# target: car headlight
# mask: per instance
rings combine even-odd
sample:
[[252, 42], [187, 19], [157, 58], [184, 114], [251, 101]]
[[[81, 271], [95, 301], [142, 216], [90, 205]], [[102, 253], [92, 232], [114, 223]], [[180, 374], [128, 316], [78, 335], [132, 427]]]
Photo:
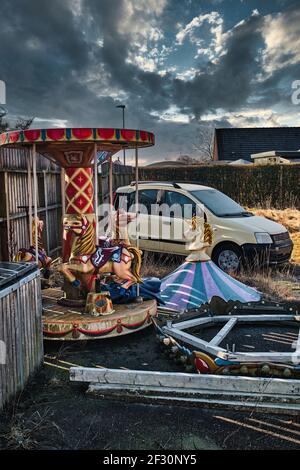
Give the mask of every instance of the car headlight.
[[269, 233], [263, 232], [259, 233], [255, 233], [255, 237], [258, 244], [272, 244], [272, 239]]

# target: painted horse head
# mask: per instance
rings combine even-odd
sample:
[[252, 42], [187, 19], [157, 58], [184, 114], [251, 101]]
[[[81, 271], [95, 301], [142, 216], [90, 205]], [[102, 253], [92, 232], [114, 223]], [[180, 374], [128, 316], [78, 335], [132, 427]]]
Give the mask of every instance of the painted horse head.
[[89, 223], [87, 219], [84, 215], [70, 215], [68, 214], [64, 216], [63, 221], [63, 227], [66, 232], [73, 232], [76, 236], [80, 236], [85, 234], [90, 224]]

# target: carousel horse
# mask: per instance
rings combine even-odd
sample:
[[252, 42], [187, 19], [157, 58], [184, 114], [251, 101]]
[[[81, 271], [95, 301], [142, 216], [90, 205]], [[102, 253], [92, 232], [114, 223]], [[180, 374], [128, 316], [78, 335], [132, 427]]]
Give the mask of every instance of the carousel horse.
[[[39, 269], [44, 271], [44, 275], [50, 275], [50, 267], [52, 260], [47, 254], [44, 247], [42, 237], [43, 230], [44, 226], [44, 222], [38, 218], [32, 222], [32, 240], [35, 240], [36, 228], [38, 232], [38, 265]], [[30, 246], [29, 248], [21, 248], [14, 257], [14, 261], [19, 262], [36, 262], [36, 250], [34, 246]]]
[[206, 214], [203, 218], [198, 216], [194, 215], [188, 224], [188, 229], [184, 231], [184, 235], [187, 241], [187, 250], [189, 251], [189, 255], [187, 256], [186, 261], [206, 261], [210, 260], [209, 256], [206, 253], [207, 248], [212, 245], [213, 237], [213, 231], [211, 225], [207, 221]]
[[94, 290], [95, 281], [98, 275], [111, 273], [118, 282], [126, 281], [122, 286], [127, 289], [134, 284], [142, 282], [139, 274], [141, 266], [141, 254], [140, 250], [130, 244], [126, 230], [123, 232], [125, 237], [120, 237], [120, 227], [123, 223], [123, 231], [126, 224], [134, 218], [124, 213], [116, 213], [116, 233], [114, 238], [100, 240], [99, 246], [96, 246], [94, 224], [88, 220], [86, 216], [82, 215], [65, 215], [63, 222], [64, 231], [73, 233], [73, 239], [71, 251], [71, 255], [68, 262], [61, 265], [59, 269], [70, 283], [75, 287], [79, 288], [83, 287], [88, 292]]

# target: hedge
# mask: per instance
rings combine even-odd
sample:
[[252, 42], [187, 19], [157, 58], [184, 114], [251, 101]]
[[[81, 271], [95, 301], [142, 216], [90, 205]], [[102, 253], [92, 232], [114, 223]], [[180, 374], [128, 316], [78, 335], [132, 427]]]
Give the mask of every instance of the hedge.
[[300, 210], [300, 164], [284, 165], [254, 165], [248, 166], [216, 165], [157, 168], [148, 168], [144, 167], [140, 169], [140, 179], [144, 180], [190, 182], [212, 187], [220, 190], [242, 205], [250, 207], [273, 207], [279, 209], [289, 207], [295, 207]]

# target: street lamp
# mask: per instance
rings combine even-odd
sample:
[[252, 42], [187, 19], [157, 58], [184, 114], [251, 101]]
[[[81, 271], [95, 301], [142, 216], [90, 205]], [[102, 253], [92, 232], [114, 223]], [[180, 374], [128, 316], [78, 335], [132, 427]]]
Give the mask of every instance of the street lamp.
[[[117, 105], [116, 108], [118, 108], [122, 109], [122, 114], [123, 130], [125, 127], [125, 107], [127, 106], [123, 105]], [[125, 147], [123, 150], [123, 158], [124, 166], [126, 165], [125, 152]]]

